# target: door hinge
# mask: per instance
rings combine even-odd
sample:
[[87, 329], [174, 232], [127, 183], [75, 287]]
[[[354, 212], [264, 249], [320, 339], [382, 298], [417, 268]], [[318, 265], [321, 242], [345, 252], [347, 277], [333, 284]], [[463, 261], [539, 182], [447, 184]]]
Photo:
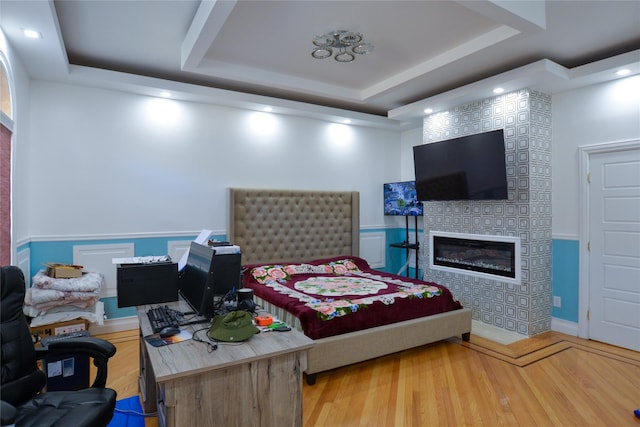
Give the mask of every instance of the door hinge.
[[588, 241], [587, 244], [587, 251], [591, 252], [590, 251], [590, 241]]
[[588, 309], [587, 312], [587, 320], [590, 320], [590, 309]]
[[589, 183], [590, 185], [591, 181], [591, 174], [589, 171], [587, 174], [587, 183]]

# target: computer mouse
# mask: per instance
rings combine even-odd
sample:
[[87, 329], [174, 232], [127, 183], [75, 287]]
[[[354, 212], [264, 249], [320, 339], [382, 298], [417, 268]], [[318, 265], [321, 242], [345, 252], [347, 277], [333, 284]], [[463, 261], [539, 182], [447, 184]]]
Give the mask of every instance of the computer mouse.
[[170, 337], [176, 335], [180, 333], [180, 329], [177, 327], [166, 327], [159, 331], [159, 335], [161, 338], [165, 338]]

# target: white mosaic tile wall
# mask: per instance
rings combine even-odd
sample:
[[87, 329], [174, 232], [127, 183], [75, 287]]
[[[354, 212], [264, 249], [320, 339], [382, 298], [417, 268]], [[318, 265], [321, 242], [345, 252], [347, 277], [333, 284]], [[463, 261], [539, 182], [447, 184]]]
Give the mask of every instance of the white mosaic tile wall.
[[[525, 335], [534, 335], [550, 330], [552, 304], [551, 269], [551, 97], [540, 92], [525, 89], [461, 106], [443, 114], [435, 114], [425, 118], [423, 128], [423, 142], [427, 143], [504, 128], [508, 186], [508, 201], [454, 201], [425, 203], [424, 236], [421, 246], [421, 266], [425, 279], [446, 285], [465, 307], [472, 307], [473, 319]], [[432, 230], [476, 234], [519, 236], [521, 240], [522, 283], [518, 285], [456, 273], [429, 270], [429, 249], [428, 232]]]

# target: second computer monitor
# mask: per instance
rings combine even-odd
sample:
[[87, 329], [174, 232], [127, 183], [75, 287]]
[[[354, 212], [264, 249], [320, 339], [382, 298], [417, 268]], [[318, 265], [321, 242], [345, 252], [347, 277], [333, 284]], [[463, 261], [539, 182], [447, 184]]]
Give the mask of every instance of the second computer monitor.
[[198, 315], [210, 318], [215, 314], [215, 300], [219, 300], [231, 292], [240, 288], [241, 278], [241, 254], [216, 254], [214, 248], [192, 242], [190, 248], [188, 258], [180, 280], [180, 293]]

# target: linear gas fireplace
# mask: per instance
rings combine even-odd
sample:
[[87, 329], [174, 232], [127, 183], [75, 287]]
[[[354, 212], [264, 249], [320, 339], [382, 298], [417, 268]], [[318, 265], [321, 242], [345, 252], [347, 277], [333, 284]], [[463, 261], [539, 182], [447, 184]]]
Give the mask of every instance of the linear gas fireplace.
[[494, 236], [430, 231], [430, 251], [429, 263], [431, 269], [450, 271], [458, 273], [489, 278], [512, 283], [520, 283], [521, 279], [520, 246], [520, 241], [519, 237], [501, 236]]

